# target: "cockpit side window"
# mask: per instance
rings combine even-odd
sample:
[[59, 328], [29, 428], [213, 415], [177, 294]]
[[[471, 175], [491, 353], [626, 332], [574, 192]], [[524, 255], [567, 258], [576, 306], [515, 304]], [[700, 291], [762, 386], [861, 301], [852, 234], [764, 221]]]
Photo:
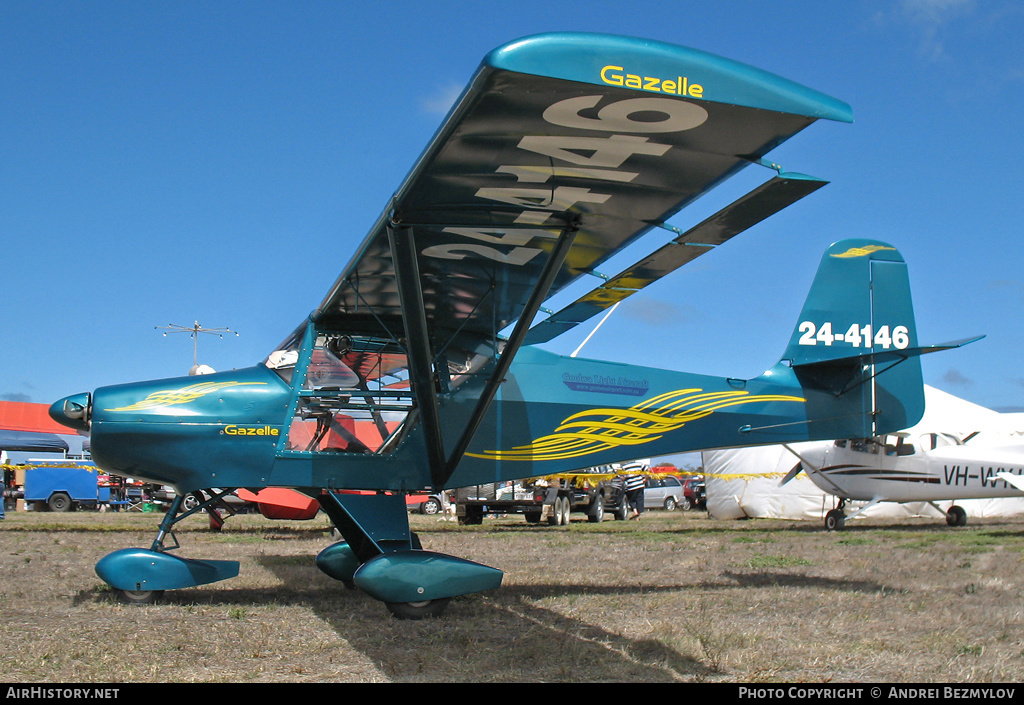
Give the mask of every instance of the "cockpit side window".
[[942, 447], [960, 445], [959, 440], [945, 433], [928, 433], [921, 435], [919, 439], [920, 445], [923, 451], [930, 451]]
[[406, 355], [393, 340], [368, 336], [351, 336], [333, 333], [318, 333], [303, 378], [299, 384], [297, 405], [287, 433], [287, 451], [320, 453], [390, 453], [399, 444], [414, 406], [408, 375]]

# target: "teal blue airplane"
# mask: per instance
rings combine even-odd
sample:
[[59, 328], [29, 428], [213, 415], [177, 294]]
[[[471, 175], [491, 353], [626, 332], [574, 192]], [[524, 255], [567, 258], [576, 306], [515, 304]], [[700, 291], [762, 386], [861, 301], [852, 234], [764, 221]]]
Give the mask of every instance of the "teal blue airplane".
[[[755, 379], [722, 378], [552, 354], [539, 347], [823, 186], [823, 180], [783, 170], [765, 158], [771, 150], [818, 119], [852, 122], [848, 104], [747, 65], [680, 46], [609, 35], [552, 33], [512, 41], [487, 55], [443, 124], [320, 305], [259, 365], [229, 372], [105, 387], [59, 400], [50, 409], [57, 422], [90, 434], [93, 459], [108, 472], [174, 486], [178, 494], [149, 548], [127, 548], [104, 556], [96, 573], [128, 601], [144, 602], [170, 591], [237, 576], [238, 562], [180, 558], [173, 526], [232, 489], [292, 488], [315, 498], [343, 537], [315, 559], [325, 573], [380, 600], [400, 619], [439, 615], [452, 597], [498, 588], [501, 570], [425, 549], [410, 529], [403, 494], [510, 480], [699, 449], [879, 435], [914, 425], [924, 409], [920, 354], [964, 344], [918, 345], [905, 262], [890, 244], [849, 239], [828, 247], [790, 341], [779, 362]], [[710, 189], [751, 165], [768, 169], [764, 183], [685, 233], [665, 222]], [[614, 276], [600, 275], [601, 264], [655, 227], [673, 231], [675, 239]], [[544, 302], [576, 281], [594, 276], [600, 285], [554, 313], [543, 309]], [[208, 501], [184, 510], [182, 497], [205, 489]]]

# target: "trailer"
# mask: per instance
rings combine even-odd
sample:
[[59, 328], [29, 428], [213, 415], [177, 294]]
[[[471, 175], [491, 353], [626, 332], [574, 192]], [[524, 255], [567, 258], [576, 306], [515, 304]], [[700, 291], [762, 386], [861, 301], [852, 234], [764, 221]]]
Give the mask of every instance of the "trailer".
[[60, 460], [56, 461], [31, 461], [25, 465], [16, 466], [16, 483], [22, 486], [21, 494], [26, 504], [32, 504], [34, 509], [61, 512], [73, 511], [78, 508], [95, 509], [101, 504], [111, 503], [110, 487], [100, 479], [105, 477], [91, 460]]
[[571, 513], [585, 513], [589, 522], [601, 522], [607, 513], [621, 520], [627, 519], [629, 511], [620, 472], [614, 466], [601, 466], [578, 471], [512, 482], [491, 483], [460, 488], [454, 491], [454, 500], [458, 522], [465, 525], [480, 524], [486, 514], [522, 514], [529, 524], [568, 525]]

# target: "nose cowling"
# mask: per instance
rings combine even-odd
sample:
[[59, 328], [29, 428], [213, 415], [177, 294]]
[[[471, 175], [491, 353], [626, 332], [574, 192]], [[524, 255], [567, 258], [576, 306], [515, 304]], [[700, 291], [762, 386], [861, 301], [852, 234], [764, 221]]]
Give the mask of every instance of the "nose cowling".
[[52, 404], [49, 409], [49, 414], [54, 421], [70, 428], [81, 431], [89, 431], [91, 412], [91, 395], [87, 392], [66, 397]]

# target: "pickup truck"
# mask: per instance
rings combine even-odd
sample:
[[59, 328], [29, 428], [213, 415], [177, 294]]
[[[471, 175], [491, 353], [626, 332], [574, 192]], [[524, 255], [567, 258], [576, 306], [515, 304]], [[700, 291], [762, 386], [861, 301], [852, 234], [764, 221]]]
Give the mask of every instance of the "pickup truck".
[[527, 522], [533, 524], [568, 525], [571, 512], [585, 513], [589, 522], [601, 522], [606, 514], [625, 520], [629, 512], [621, 481], [614, 469], [606, 465], [579, 471], [513, 482], [495, 483], [465, 487], [454, 490], [454, 500], [459, 524], [480, 524], [487, 513], [506, 514], [523, 514]]

